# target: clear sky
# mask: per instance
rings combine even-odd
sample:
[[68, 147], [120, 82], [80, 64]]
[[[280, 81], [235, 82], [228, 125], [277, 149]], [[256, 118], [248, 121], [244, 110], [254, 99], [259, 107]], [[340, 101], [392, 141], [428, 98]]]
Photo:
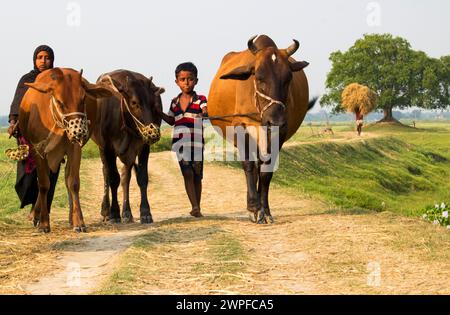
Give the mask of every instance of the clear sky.
[[21, 76], [32, 69], [32, 54], [36, 46], [47, 43], [54, 49], [56, 57], [55, 66], [83, 69], [87, 80], [95, 81], [100, 74], [120, 68], [132, 70], [154, 77], [155, 84], [165, 87], [167, 92], [163, 96], [164, 108], [168, 108], [168, 101], [179, 93], [174, 83], [174, 70], [177, 64], [186, 61], [193, 61], [199, 67], [199, 82], [196, 91], [207, 96], [210, 84], [224, 54], [230, 51], [244, 50], [248, 39], [255, 34], [268, 34], [282, 49], [291, 44], [293, 38], [299, 40], [300, 48], [293, 57], [311, 62], [305, 71], [309, 80], [311, 96], [324, 93], [324, 82], [331, 65], [328, 59], [331, 52], [338, 50], [346, 50], [365, 33], [389, 33], [406, 38], [415, 50], [422, 50], [434, 58], [450, 54], [450, 0], [317, 0], [313, 1], [285, 0], [183, 0], [148, 1], [126, 0], [86, 0], [70, 1], [52, 0], [16, 1], [2, 4], [0, 12], [1, 70], [0, 116], [8, 114], [17, 82]]

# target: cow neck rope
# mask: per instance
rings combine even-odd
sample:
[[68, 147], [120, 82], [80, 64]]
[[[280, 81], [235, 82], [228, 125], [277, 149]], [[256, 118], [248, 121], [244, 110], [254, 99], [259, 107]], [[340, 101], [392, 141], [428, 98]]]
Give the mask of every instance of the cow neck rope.
[[128, 103], [125, 98], [119, 91], [114, 84], [111, 77], [108, 75], [107, 75], [103, 77], [105, 77], [108, 79], [114, 91], [115, 91], [121, 95], [121, 104], [124, 103], [126, 108], [128, 112], [131, 116], [136, 125], [136, 126], [141, 133], [141, 130], [145, 128], [145, 126], [138, 118], [134, 116], [129, 107]]
[[[259, 112], [260, 113], [261, 121], [265, 111], [267, 111], [272, 105], [277, 104], [281, 105], [283, 109], [284, 111], [286, 107], [286, 106], [283, 102], [276, 100], [275, 100], [259, 91], [258, 90], [256, 84], [256, 80], [254, 81], [255, 95], [255, 106]], [[261, 110], [258, 105], [258, 101], [257, 97], [259, 96], [269, 101], [269, 103], [262, 108], [264, 109]]]
[[[58, 108], [56, 101], [53, 95], [51, 95], [50, 105], [50, 109], [55, 125], [64, 130], [65, 130], [68, 125], [66, 118], [67, 117], [75, 115], [79, 115], [85, 118], [87, 117], [86, 112], [86, 106], [84, 106], [85, 111], [84, 113], [80, 112], [72, 112], [67, 114], [63, 114]], [[55, 113], [55, 109], [60, 118], [58, 119]]]
[[217, 116], [212, 116], [204, 117], [201, 119], [208, 120], [227, 120], [224, 118], [241, 117], [246, 117], [248, 118], [259, 122], [261, 120], [253, 118], [252, 116], [259, 115], [259, 112], [254, 112], [256, 113], [242, 114], [233, 114]]

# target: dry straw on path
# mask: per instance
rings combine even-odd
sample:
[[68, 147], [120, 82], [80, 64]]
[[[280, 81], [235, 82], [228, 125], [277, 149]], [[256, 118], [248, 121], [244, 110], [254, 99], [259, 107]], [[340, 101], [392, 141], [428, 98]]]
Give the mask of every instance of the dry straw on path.
[[355, 113], [359, 109], [362, 115], [366, 115], [374, 109], [376, 105], [377, 99], [377, 94], [366, 86], [356, 83], [350, 83], [343, 91], [341, 97], [342, 101], [341, 106], [348, 112]]

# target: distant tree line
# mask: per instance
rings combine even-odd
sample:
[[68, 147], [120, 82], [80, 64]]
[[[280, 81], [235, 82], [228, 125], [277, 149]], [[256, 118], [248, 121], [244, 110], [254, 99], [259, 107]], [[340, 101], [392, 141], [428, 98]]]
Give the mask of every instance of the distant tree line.
[[8, 116], [0, 116], [0, 127], [5, 127], [9, 125], [8, 122]]
[[[408, 112], [394, 111], [392, 112], [393, 118], [397, 120], [417, 120], [415, 121], [424, 120], [450, 120], [450, 111], [446, 111], [418, 110], [406, 111]], [[326, 122], [327, 120], [331, 122], [336, 122], [355, 121], [355, 115], [348, 113], [334, 113], [326, 110], [322, 110], [316, 113], [308, 113], [305, 118], [305, 122]], [[384, 117], [384, 112], [372, 112], [364, 118], [368, 121], [381, 121]]]

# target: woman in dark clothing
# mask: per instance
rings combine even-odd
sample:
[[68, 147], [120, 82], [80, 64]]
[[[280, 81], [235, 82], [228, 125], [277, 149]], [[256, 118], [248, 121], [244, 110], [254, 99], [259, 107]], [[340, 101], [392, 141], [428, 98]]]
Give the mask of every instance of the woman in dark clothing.
[[[20, 104], [28, 88], [24, 83], [33, 83], [38, 75], [43, 71], [53, 68], [54, 58], [54, 52], [49, 46], [41, 45], [34, 50], [33, 61], [34, 69], [22, 77], [19, 82], [10, 108], [8, 133], [17, 138], [17, 143], [31, 145], [23, 138], [18, 128], [19, 110]], [[37, 199], [38, 191], [36, 166], [31, 149], [29, 156], [24, 160], [18, 162], [17, 169], [17, 175], [15, 188], [21, 202], [21, 209], [30, 203], [32, 206], [32, 210]], [[48, 195], [48, 206], [50, 210], [59, 170], [55, 174], [51, 173], [50, 178], [51, 185]]]

